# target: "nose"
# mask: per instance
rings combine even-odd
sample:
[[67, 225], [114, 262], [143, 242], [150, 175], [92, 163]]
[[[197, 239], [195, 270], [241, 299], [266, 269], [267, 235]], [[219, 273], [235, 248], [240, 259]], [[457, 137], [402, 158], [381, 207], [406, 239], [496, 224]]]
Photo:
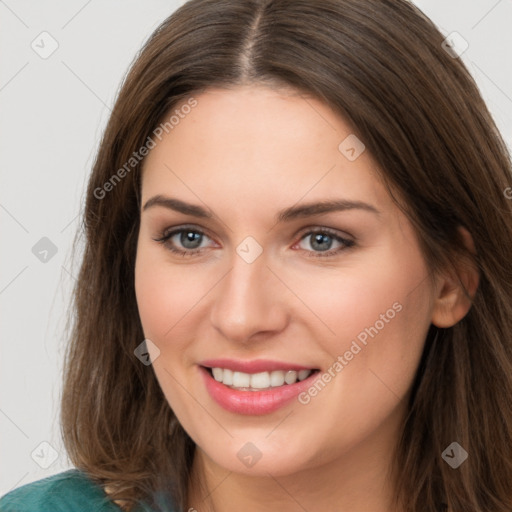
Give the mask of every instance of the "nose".
[[281, 331], [285, 328], [289, 318], [286, 305], [287, 296], [285, 287], [268, 265], [267, 259], [264, 252], [254, 261], [249, 263], [234, 252], [231, 269], [215, 288], [215, 294], [212, 304], [210, 317], [212, 325], [224, 338], [237, 343], [245, 343], [253, 341], [257, 338], [266, 338]]

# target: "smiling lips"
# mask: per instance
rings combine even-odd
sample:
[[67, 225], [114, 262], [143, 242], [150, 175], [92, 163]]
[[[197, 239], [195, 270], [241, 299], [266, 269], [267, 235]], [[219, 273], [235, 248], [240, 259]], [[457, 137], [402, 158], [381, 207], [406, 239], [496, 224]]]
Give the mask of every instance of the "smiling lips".
[[214, 379], [233, 389], [247, 391], [256, 391], [285, 385], [291, 385], [297, 382], [306, 379], [313, 371], [305, 369], [297, 371], [293, 370], [276, 370], [271, 372], [267, 371], [252, 374], [225, 369], [217, 367], [211, 368]]
[[258, 360], [252, 361], [238, 361], [222, 359], [201, 362], [199, 368], [208, 391], [211, 397], [215, 402], [228, 411], [240, 414], [255, 415], [268, 414], [287, 404], [302, 391], [311, 385], [311, 382], [319, 372], [318, 370], [288, 363]]

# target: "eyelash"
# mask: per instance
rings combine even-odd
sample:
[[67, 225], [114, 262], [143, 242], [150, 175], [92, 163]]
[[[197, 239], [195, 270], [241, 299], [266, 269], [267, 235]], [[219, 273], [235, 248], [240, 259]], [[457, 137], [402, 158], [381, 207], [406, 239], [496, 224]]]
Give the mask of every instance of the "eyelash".
[[[202, 252], [206, 248], [186, 250], [179, 249], [167, 243], [174, 235], [186, 232], [190, 232], [210, 238], [203, 230], [192, 227], [182, 226], [182, 227], [174, 229], [170, 231], [166, 230], [162, 233], [160, 237], [153, 240], [160, 243], [172, 252], [182, 257], [192, 257]], [[325, 258], [332, 257], [349, 248], [353, 247], [356, 243], [352, 240], [346, 239], [340, 236], [333, 230], [329, 228], [317, 228], [304, 233], [299, 240], [299, 242], [308, 236], [316, 234], [322, 234], [327, 235], [345, 246], [334, 250], [324, 251], [305, 251], [309, 253], [309, 257], [315, 257]]]

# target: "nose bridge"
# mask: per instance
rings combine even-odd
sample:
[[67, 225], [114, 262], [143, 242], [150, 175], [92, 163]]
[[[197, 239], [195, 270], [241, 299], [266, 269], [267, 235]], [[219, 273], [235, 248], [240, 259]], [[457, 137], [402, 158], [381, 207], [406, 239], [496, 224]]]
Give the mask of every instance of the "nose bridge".
[[280, 330], [284, 325], [286, 315], [282, 304], [279, 299], [280, 294], [278, 281], [267, 266], [268, 262], [267, 256], [262, 249], [258, 250], [251, 240], [241, 243], [233, 254], [231, 262], [231, 269], [219, 284], [211, 313], [212, 324], [228, 339], [240, 342], [246, 341], [257, 332]]

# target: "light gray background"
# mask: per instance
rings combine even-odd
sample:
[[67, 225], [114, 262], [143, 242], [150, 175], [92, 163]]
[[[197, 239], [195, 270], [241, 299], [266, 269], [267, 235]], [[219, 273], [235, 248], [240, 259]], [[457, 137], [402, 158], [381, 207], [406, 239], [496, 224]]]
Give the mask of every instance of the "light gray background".
[[[60, 437], [58, 419], [66, 311], [77, 266], [72, 266], [70, 259], [72, 241], [77, 228], [84, 189], [98, 144], [121, 80], [140, 46], [157, 26], [183, 2], [179, 1], [90, 0], [44, 1], [0, 0], [0, 116], [1, 124], [0, 149], [1, 161], [0, 218], [2, 233], [0, 276], [1, 340], [0, 378], [0, 496], [14, 488], [69, 468]], [[470, 45], [462, 56], [476, 80], [508, 144], [512, 146], [512, 0], [416, 0], [416, 4], [436, 23], [446, 36], [456, 30]], [[30, 47], [33, 40], [49, 49], [49, 40], [41, 44], [39, 35], [46, 30], [58, 43], [58, 49], [47, 59], [42, 58]], [[42, 263], [31, 249], [43, 237], [48, 237], [57, 248], [57, 253]], [[45, 469], [52, 456], [52, 448], [59, 455], [55, 462]]]

